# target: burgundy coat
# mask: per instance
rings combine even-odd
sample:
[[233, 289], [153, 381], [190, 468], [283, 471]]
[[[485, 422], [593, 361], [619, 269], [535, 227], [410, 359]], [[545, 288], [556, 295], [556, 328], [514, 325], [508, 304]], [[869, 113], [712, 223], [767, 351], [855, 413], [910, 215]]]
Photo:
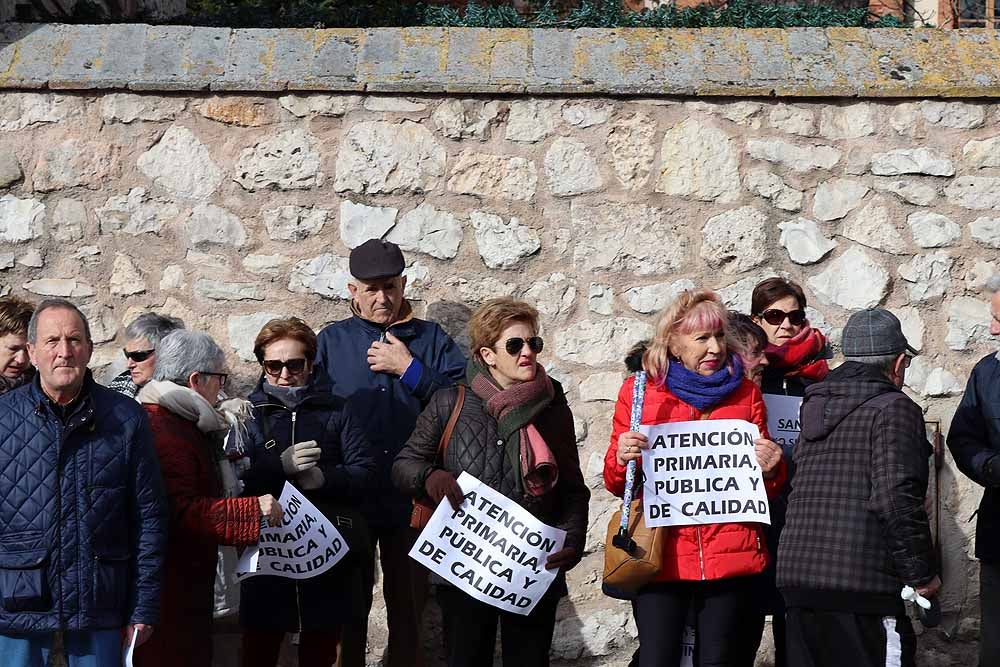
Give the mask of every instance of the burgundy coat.
[[168, 541], [161, 598], [161, 618], [151, 638], [135, 651], [134, 660], [135, 667], [153, 667], [183, 665], [187, 667], [210, 667], [212, 660], [211, 626], [218, 545], [250, 545], [258, 541], [260, 526], [260, 513], [257, 498], [223, 498], [216, 464], [211, 454], [211, 443], [197, 428], [195, 424], [155, 404], [144, 404], [150, 420], [169, 502], [169, 518]]

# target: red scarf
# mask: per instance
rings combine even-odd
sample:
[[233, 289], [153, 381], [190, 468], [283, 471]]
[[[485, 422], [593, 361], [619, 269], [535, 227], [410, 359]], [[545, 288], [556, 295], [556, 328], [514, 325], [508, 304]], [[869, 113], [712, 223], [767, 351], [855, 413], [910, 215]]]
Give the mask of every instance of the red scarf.
[[829, 371], [829, 367], [826, 359], [822, 357], [828, 343], [820, 331], [812, 328], [807, 323], [802, 331], [782, 346], [768, 345], [764, 351], [770, 366], [783, 372], [785, 377], [799, 377], [813, 381], [819, 381], [825, 378]]

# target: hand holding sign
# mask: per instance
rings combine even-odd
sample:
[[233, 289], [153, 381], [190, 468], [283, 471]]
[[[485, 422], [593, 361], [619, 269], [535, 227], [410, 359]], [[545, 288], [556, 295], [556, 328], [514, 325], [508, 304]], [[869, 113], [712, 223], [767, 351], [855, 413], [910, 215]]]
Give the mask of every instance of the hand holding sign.
[[258, 502], [261, 514], [267, 521], [269, 526], [277, 526], [281, 524], [283, 514], [283, 510], [281, 505], [272, 495], [268, 494], [263, 496], [258, 497]]
[[627, 465], [630, 460], [641, 460], [642, 450], [648, 448], [649, 444], [647, 437], [641, 433], [633, 431], [629, 431], [621, 434], [619, 437], [617, 451], [616, 455], [618, 464], [623, 467]]
[[455, 478], [452, 474], [444, 470], [436, 469], [430, 473], [426, 480], [424, 485], [428, 495], [434, 501], [435, 505], [440, 504], [443, 498], [447, 497], [453, 509], [457, 509], [463, 504], [463, 496], [462, 491]]
[[771, 479], [776, 474], [778, 465], [780, 464], [783, 453], [781, 447], [774, 442], [764, 438], [758, 438], [755, 442], [755, 452], [758, 463], [760, 465], [764, 479]]

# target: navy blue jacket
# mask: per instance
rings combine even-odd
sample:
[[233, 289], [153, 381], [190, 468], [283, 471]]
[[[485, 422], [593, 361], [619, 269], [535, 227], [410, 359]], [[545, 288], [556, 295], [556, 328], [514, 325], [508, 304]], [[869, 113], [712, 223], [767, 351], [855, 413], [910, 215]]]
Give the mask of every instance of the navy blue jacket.
[[0, 397], [0, 633], [114, 629], [132, 623], [157, 624], [159, 613], [160, 580], [166, 537], [167, 505], [146, 412], [133, 400], [96, 384], [88, 373], [81, 396], [64, 424], [41, 389], [38, 380]]
[[[246, 444], [252, 467], [242, 476], [245, 496], [273, 495], [279, 498], [286, 481], [295, 481], [285, 476], [280, 457], [282, 452], [296, 442], [315, 440], [323, 450], [318, 465], [326, 481], [322, 488], [304, 493], [322, 512], [330, 502], [340, 507], [359, 507], [362, 497], [369, 493], [375, 474], [375, 462], [366, 438], [365, 425], [352, 407], [367, 398], [363, 391], [349, 401], [333, 395], [323, 373], [315, 371], [310, 389], [293, 410], [262, 391], [263, 377], [249, 398], [253, 405], [254, 419], [247, 422], [248, 434]], [[363, 620], [368, 613], [357, 561], [349, 556], [335, 567], [316, 577], [302, 581], [260, 574], [241, 583], [240, 621], [244, 628], [288, 632], [329, 630], [346, 622]], [[366, 554], [354, 554], [365, 559]]]
[[1000, 562], [1000, 489], [989, 482], [984, 475], [984, 466], [988, 459], [1000, 453], [1000, 360], [996, 354], [989, 354], [976, 364], [968, 381], [964, 395], [954, 415], [948, 434], [947, 444], [958, 467], [964, 474], [985, 488], [978, 512], [975, 549], [977, 558], [992, 563]]
[[373, 492], [366, 494], [363, 510], [374, 530], [403, 528], [408, 525], [412, 500], [395, 489], [390, 478], [393, 461], [410, 436], [418, 416], [438, 389], [452, 385], [465, 378], [466, 359], [450, 336], [438, 324], [414, 318], [390, 326], [389, 331], [406, 345], [416, 362], [402, 378], [388, 373], [371, 371], [367, 361], [367, 352], [373, 342], [383, 339], [385, 329], [356, 316], [328, 325], [319, 335], [317, 365], [326, 369], [334, 394], [349, 398], [359, 391], [372, 390], [379, 392], [378, 401], [365, 401], [360, 406], [376, 461], [377, 476]]

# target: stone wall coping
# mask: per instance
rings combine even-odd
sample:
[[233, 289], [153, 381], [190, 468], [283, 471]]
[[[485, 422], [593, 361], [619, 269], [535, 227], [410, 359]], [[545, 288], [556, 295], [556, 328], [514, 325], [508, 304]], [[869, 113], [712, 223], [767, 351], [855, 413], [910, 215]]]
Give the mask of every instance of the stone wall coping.
[[0, 27], [0, 89], [127, 89], [137, 91], [350, 91], [481, 94], [567, 94], [825, 97], [1000, 97], [1000, 35], [987, 30], [816, 28], [772, 29], [580, 29], [576, 30], [437, 28], [321, 29], [241, 29], [133, 24], [83, 25], [14, 23]]

